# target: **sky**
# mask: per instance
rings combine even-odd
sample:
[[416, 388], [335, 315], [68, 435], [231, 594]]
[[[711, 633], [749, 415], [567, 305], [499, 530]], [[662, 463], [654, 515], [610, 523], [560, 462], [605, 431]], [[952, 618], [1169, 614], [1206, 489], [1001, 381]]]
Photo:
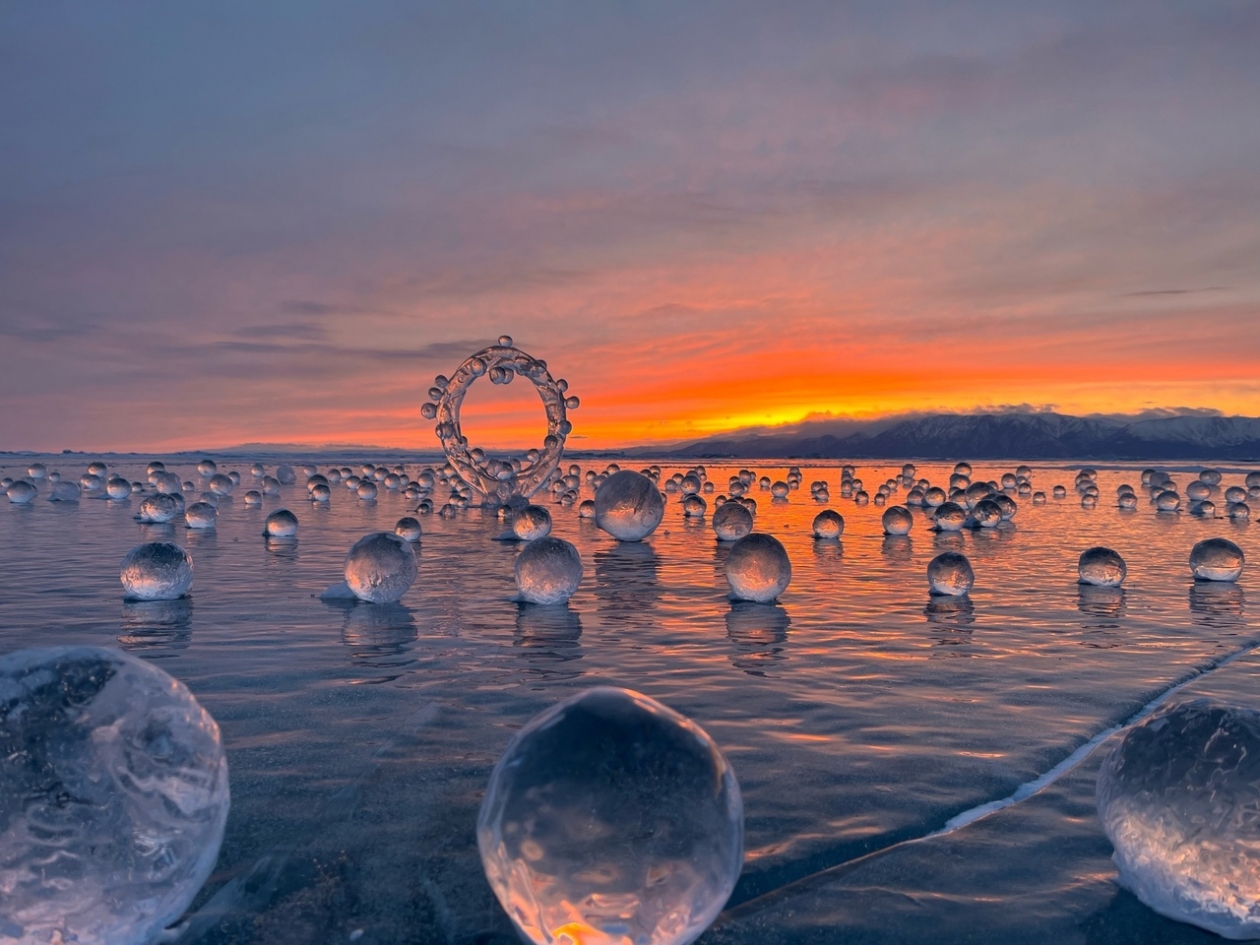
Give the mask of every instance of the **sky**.
[[[433, 379], [506, 332], [581, 397], [569, 446], [591, 448], [670, 441], [821, 416], [867, 418], [910, 412], [987, 410], [1015, 404], [1078, 414], [1192, 408], [1260, 416], [1260, 2], [1230, 2], [740, 2], [522, 3], [278, 0], [99, 3], [0, 0], [0, 450], [206, 450], [242, 443], [350, 443], [427, 449], [437, 443], [419, 408]], [[506, 387], [474, 384], [463, 417], [475, 446], [538, 446], [545, 417], [524, 378]]]

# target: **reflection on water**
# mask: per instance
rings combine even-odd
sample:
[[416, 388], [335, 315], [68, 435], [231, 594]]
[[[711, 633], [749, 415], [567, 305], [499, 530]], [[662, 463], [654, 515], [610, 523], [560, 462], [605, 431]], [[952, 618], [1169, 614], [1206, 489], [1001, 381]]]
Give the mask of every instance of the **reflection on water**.
[[298, 541], [295, 537], [285, 538], [266, 537], [263, 542], [269, 557], [281, 559], [296, 560], [298, 556]]
[[911, 537], [904, 536], [886, 536], [881, 545], [881, 552], [887, 561], [894, 564], [909, 564], [913, 559], [913, 547]]
[[[348, 647], [355, 665], [394, 669], [407, 666], [411, 662], [409, 652], [418, 637], [417, 623], [411, 609], [399, 603], [377, 604], [343, 599], [323, 600], [325, 607], [345, 612], [341, 637], [343, 644]], [[372, 680], [382, 682], [398, 677], [390, 676]]]
[[513, 646], [530, 674], [539, 680], [572, 679], [582, 675], [582, 669], [569, 664], [582, 658], [581, 636], [582, 626], [580, 615], [571, 609], [568, 603], [549, 605], [518, 603]]
[[661, 597], [662, 591], [658, 577], [659, 558], [653, 546], [645, 542], [617, 542], [595, 552], [594, 557], [595, 592], [599, 614], [611, 617], [630, 617], [643, 618], [653, 609]]
[[732, 644], [731, 664], [749, 675], [767, 676], [770, 669], [787, 659], [785, 644], [791, 621], [787, 612], [781, 605], [743, 601], [735, 601], [726, 615], [727, 636]]
[[189, 647], [191, 640], [191, 621], [193, 605], [190, 596], [171, 601], [124, 601], [117, 641], [123, 649], [148, 659], [157, 659], [173, 656]]
[[1244, 625], [1243, 616], [1245, 612], [1245, 593], [1242, 586], [1229, 582], [1195, 581], [1189, 588], [1189, 608], [1192, 620], [1197, 624], [1207, 627], [1234, 629]]
[[966, 542], [964, 535], [960, 532], [939, 531], [934, 533], [933, 540], [933, 553], [938, 554], [948, 551], [963, 552], [965, 548]]
[[[929, 624], [950, 629], [959, 629], [967, 627], [975, 622], [975, 607], [968, 594], [957, 596], [948, 596], [932, 595], [924, 609], [925, 618]], [[970, 642], [970, 636], [963, 638], [944, 637], [937, 641], [941, 644], [954, 644]]]
[[[1092, 616], [1116, 619], [1124, 616], [1126, 612], [1126, 593], [1124, 587], [1106, 587], [1081, 584], [1078, 588], [1078, 608], [1081, 613]], [[1098, 625], [1086, 622], [1086, 626]]]

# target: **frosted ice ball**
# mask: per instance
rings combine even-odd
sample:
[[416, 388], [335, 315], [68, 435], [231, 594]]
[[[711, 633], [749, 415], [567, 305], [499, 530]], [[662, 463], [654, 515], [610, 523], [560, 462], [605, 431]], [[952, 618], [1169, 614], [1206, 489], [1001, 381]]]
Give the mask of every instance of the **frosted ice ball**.
[[320, 503], [328, 503], [331, 498], [331, 490], [328, 484], [315, 484], [310, 491], [310, 497], [313, 502]]
[[1225, 498], [1228, 503], [1236, 503], [1245, 501], [1247, 497], [1247, 492], [1244, 488], [1237, 486], [1232, 486], [1225, 490]]
[[684, 476], [679, 484], [680, 490], [686, 495], [692, 495], [700, 492], [703, 485], [699, 477], [694, 474], [689, 474]]
[[882, 523], [885, 535], [902, 536], [908, 534], [913, 524], [913, 518], [908, 509], [899, 505], [887, 507], [882, 516]]
[[49, 500], [59, 502], [63, 501], [68, 502], [78, 501], [81, 496], [81, 488], [77, 483], [65, 481], [58, 481], [53, 484], [53, 487], [49, 495]]
[[521, 541], [531, 541], [545, 537], [550, 533], [552, 525], [551, 516], [545, 508], [535, 505], [528, 505], [515, 513], [512, 522], [512, 531], [514, 536]]
[[579, 517], [583, 519], [595, 519], [595, 501], [588, 499], [581, 502], [578, 509]]
[[163, 493], [159, 493], [154, 495], [146, 497], [140, 504], [137, 517], [142, 523], [161, 524], [171, 522], [179, 513], [179, 505], [173, 496]]
[[830, 509], [825, 509], [817, 514], [813, 520], [812, 531], [815, 538], [827, 540], [839, 539], [844, 529], [844, 519], [840, 514]]
[[422, 532], [420, 523], [415, 517], [403, 517], [395, 524], [395, 534], [409, 542], [419, 542]]
[[268, 515], [265, 521], [263, 536], [270, 538], [292, 538], [296, 536], [298, 528], [298, 520], [295, 514], [287, 509], [277, 509]]
[[10, 502], [14, 504], [28, 504], [38, 495], [36, 487], [31, 482], [24, 480], [17, 480], [7, 488], [6, 494]]
[[1208, 498], [1211, 494], [1212, 490], [1207, 484], [1201, 481], [1193, 481], [1186, 487], [1186, 494], [1187, 498], [1193, 501], [1201, 501]]
[[367, 479], [360, 480], [356, 487], [356, 494], [359, 499], [367, 501], [376, 499], [378, 492], [378, 488], [374, 482]]
[[928, 564], [927, 573], [930, 593], [937, 595], [960, 596], [968, 593], [974, 583], [974, 572], [970, 563], [966, 556], [960, 553], [951, 551], [939, 554]]
[[584, 942], [604, 945], [688, 945], [715, 919], [736, 884], [743, 860], [743, 807], [735, 773], [711, 738], [697, 724], [652, 699], [630, 690], [601, 687], [583, 691], [535, 717], [514, 737], [495, 767], [478, 817], [477, 834], [483, 866], [493, 891], [525, 940], [541, 945]]
[[1228, 939], [1260, 938], [1260, 713], [1200, 699], [1164, 707], [1130, 729], [1103, 763], [1096, 780], [1096, 798], [1102, 826], [1112, 843], [1120, 883], [1157, 913], [1210, 930]]
[[1202, 470], [1199, 474], [1199, 480], [1210, 487], [1219, 485], [1222, 479], [1222, 475], [1218, 470], [1209, 468]]
[[992, 528], [997, 526], [1002, 520], [1001, 510], [997, 503], [991, 499], [985, 499], [978, 502], [972, 510], [972, 516], [976, 525], [981, 528]]
[[1119, 587], [1125, 579], [1127, 572], [1126, 565], [1122, 557], [1115, 551], [1106, 547], [1096, 546], [1088, 549], [1080, 555], [1078, 563], [1079, 584], [1106, 587]]
[[1235, 543], [1223, 538], [1211, 538], [1198, 542], [1192, 549], [1189, 560], [1190, 566], [1196, 580], [1233, 582], [1242, 574], [1245, 561], [1243, 552]]
[[126, 555], [121, 564], [120, 577], [127, 598], [137, 600], [172, 600], [180, 597], [187, 592], [193, 581], [193, 562], [191, 557], [180, 545], [170, 542], [149, 542], [135, 547]]
[[108, 479], [106, 483], [106, 493], [110, 499], [120, 500], [131, 496], [131, 483], [120, 477], [115, 476]]
[[1231, 520], [1238, 521], [1245, 521], [1249, 520], [1250, 514], [1250, 507], [1245, 503], [1239, 502], [1229, 506], [1229, 516]]
[[705, 514], [707, 510], [707, 504], [703, 498], [697, 494], [688, 494], [684, 499], [682, 504], [684, 516], [690, 518], [702, 518]]
[[12, 747], [0, 753], [0, 937], [23, 943], [75, 942], [84, 945], [153, 942], [182, 914], [214, 868], [229, 809], [228, 771], [217, 725], [184, 685], [149, 663], [115, 650], [89, 646], [23, 649], [0, 658], [0, 745]]
[[966, 511], [958, 503], [947, 501], [936, 509], [934, 519], [936, 527], [942, 532], [958, 532], [964, 527], [967, 517]]
[[1190, 509], [1190, 514], [1200, 517], [1212, 518], [1215, 517], [1215, 503], [1205, 500], [1193, 504]]
[[250, 490], [245, 493], [244, 500], [245, 506], [250, 507], [258, 506], [262, 504], [262, 496], [260, 492], [256, 490]]
[[1137, 498], [1135, 494], [1131, 493], [1126, 493], [1119, 496], [1118, 503], [1119, 508], [1127, 511], [1136, 509], [1137, 505]]
[[1172, 490], [1162, 490], [1156, 497], [1156, 506], [1158, 511], [1165, 512], [1172, 512], [1177, 510], [1180, 505], [1180, 497], [1178, 493]]
[[751, 533], [754, 524], [751, 512], [744, 506], [738, 502], [731, 501], [718, 505], [712, 517], [711, 524], [719, 541], [732, 542], [739, 540]]
[[186, 508], [185, 519], [187, 527], [193, 529], [207, 529], [216, 527], [217, 517], [217, 509], [212, 505], [206, 502], [196, 502]]
[[381, 532], [368, 535], [356, 542], [347, 555], [343, 575], [352, 593], [359, 599], [373, 603], [391, 603], [399, 600], [412, 584], [417, 574], [416, 558], [410, 543], [392, 533]]
[[32, 479], [38, 481], [44, 479], [47, 475], [47, 470], [44, 464], [38, 463], [34, 463], [27, 468], [28, 476]]
[[789, 585], [792, 572], [790, 560], [784, 547], [775, 537], [766, 534], [752, 533], [738, 540], [731, 548], [725, 564], [725, 573], [732, 595], [736, 599], [765, 603], [775, 600]]
[[992, 501], [997, 505], [1000, 511], [1002, 521], [1008, 521], [1012, 520], [1018, 509], [1017, 503], [1009, 496], [1003, 493], [1000, 493], [992, 497]]
[[536, 604], [558, 604], [567, 601], [576, 590], [582, 579], [583, 565], [575, 545], [557, 537], [545, 536], [529, 542], [517, 557], [515, 565], [515, 580], [521, 599]]
[[630, 470], [622, 470], [610, 475], [598, 489], [595, 496], [596, 524], [615, 538], [624, 541], [639, 541], [651, 534], [661, 522], [664, 512], [664, 502], [655, 484], [646, 476]]
[[208, 483], [208, 487], [211, 492], [220, 496], [227, 496], [231, 494], [235, 486], [229, 476], [221, 474], [215, 474], [210, 479]]
[[282, 464], [277, 467], [276, 474], [277, 480], [283, 485], [287, 485], [295, 483], [296, 479], [296, 474], [294, 468], [288, 464]]
[[771, 487], [772, 498], [781, 499], [787, 498], [790, 490], [788, 484], [783, 481], [775, 481]]
[[217, 464], [212, 460], [208, 459], [204, 459], [197, 464], [197, 470], [200, 476], [204, 478], [208, 478], [214, 475], [217, 471]]
[[281, 485], [278, 479], [268, 475], [264, 475], [260, 483], [262, 494], [266, 496], [279, 496], [281, 492]]

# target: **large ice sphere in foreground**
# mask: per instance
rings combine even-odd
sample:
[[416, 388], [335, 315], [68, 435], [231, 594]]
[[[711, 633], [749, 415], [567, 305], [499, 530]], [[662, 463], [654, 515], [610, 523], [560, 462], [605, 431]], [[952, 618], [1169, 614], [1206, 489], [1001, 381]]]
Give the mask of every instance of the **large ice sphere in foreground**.
[[1237, 544], [1223, 538], [1212, 538], [1198, 542], [1192, 549], [1189, 560], [1194, 576], [1197, 580], [1220, 581], [1235, 581], [1241, 575], [1244, 565], [1244, 554]]
[[815, 538], [826, 540], [834, 540], [840, 537], [844, 529], [844, 519], [840, 514], [830, 509], [824, 509], [815, 516], [812, 523], [812, 531]]
[[38, 493], [37, 489], [31, 482], [24, 480], [17, 480], [7, 488], [6, 494], [10, 502], [14, 504], [28, 504], [35, 498]]
[[277, 509], [269, 514], [265, 521], [263, 535], [269, 538], [291, 538], [296, 537], [299, 523], [295, 514], [287, 509]]
[[718, 541], [726, 542], [736, 541], [751, 533], [754, 523], [751, 511], [739, 502], [731, 501], [717, 506], [710, 520]]
[[774, 536], [753, 532], [733, 544], [725, 563], [725, 573], [733, 598], [765, 603], [775, 600], [789, 585], [792, 573], [791, 563], [784, 546]]
[[566, 540], [545, 535], [529, 542], [517, 557], [515, 564], [515, 581], [522, 600], [537, 604], [559, 604], [568, 600], [580, 584], [583, 573], [583, 565], [577, 548]]
[[1127, 571], [1123, 558], [1115, 551], [1106, 547], [1096, 546], [1088, 549], [1080, 555], [1078, 563], [1079, 584], [1106, 587], [1119, 587], [1125, 579]]
[[1260, 939], [1260, 713], [1202, 699], [1164, 707], [1129, 730], [1101, 766], [1095, 786], [1099, 817], [1112, 844], [1120, 883], [1159, 914], [1205, 928], [1229, 939]]
[[903, 506], [896, 505], [887, 508], [882, 515], [882, 523], [885, 534], [893, 536], [903, 536], [909, 533], [913, 524], [913, 518], [908, 509]]
[[601, 687], [583, 691], [535, 717], [515, 735], [493, 770], [476, 826], [484, 870], [495, 894], [523, 937], [537, 945], [584, 942], [593, 945], [685, 945], [698, 937], [716, 917], [736, 884], [743, 858], [743, 808], [735, 773], [711, 738], [692, 721], [644, 695], [624, 689]]
[[180, 546], [172, 542], [149, 542], [133, 548], [123, 559], [120, 570], [120, 578], [127, 599], [140, 600], [174, 600], [187, 592], [193, 581], [193, 562], [191, 556]]
[[514, 537], [522, 541], [531, 541], [545, 537], [550, 533], [552, 526], [552, 520], [549, 513], [545, 508], [535, 505], [528, 505], [516, 512], [512, 519], [511, 528]]
[[932, 559], [927, 568], [927, 575], [930, 593], [936, 595], [961, 596], [968, 593], [974, 582], [974, 572], [970, 563], [966, 556], [957, 552], [943, 552]]
[[410, 543], [393, 533], [379, 532], [368, 535], [356, 542], [347, 555], [344, 568], [345, 583], [356, 598], [372, 603], [391, 603], [399, 600], [410, 587], [418, 573], [415, 554]]
[[23, 649], [0, 658], [0, 940], [27, 943], [75, 942], [79, 945], [140, 945], [154, 941], [183, 913], [215, 866], [229, 808], [228, 771], [217, 725], [184, 685], [149, 663], [115, 650], [89, 646]]
[[656, 484], [640, 473], [624, 469], [608, 477], [598, 489], [595, 496], [596, 524], [621, 541], [639, 541], [651, 534], [661, 522], [664, 512], [664, 503]]

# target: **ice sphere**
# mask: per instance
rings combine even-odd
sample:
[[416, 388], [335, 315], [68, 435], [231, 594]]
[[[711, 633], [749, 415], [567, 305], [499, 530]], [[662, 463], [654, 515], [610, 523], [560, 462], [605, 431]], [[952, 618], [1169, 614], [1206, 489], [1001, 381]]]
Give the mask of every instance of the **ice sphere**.
[[1225, 490], [1225, 501], [1232, 503], [1236, 503], [1245, 501], [1247, 497], [1247, 492], [1244, 488], [1237, 486], [1232, 486]]
[[359, 599], [373, 603], [391, 603], [399, 600], [410, 587], [417, 574], [416, 558], [410, 543], [392, 533], [379, 532], [368, 535], [356, 542], [347, 555], [344, 568], [344, 577], [351, 592]]
[[280, 464], [276, 470], [276, 479], [283, 485], [288, 485], [296, 482], [296, 473], [292, 465], [288, 464]]
[[965, 525], [967, 518], [966, 510], [958, 503], [947, 501], [935, 510], [934, 521], [936, 529], [945, 532], [956, 532], [961, 530]]
[[869, 494], [864, 490], [859, 490], [855, 493], [854, 498], [855, 504], [859, 506], [864, 506], [868, 504], [870, 500]]
[[1088, 549], [1080, 555], [1078, 563], [1079, 584], [1106, 587], [1119, 587], [1125, 579], [1127, 571], [1123, 558], [1115, 551], [1106, 547], [1096, 546]]
[[310, 489], [310, 497], [313, 502], [320, 503], [326, 503], [330, 501], [331, 495], [331, 491], [329, 485], [325, 484], [317, 484]]
[[131, 485], [127, 480], [120, 477], [115, 476], [108, 479], [105, 486], [107, 495], [111, 499], [119, 500], [127, 498], [131, 495]]
[[355, 489], [358, 498], [366, 501], [376, 499], [379, 490], [373, 481], [366, 479], [362, 479], [358, 483]]
[[772, 497], [776, 499], [783, 499], [787, 497], [790, 490], [788, 484], [783, 481], [775, 481], [771, 487]]
[[585, 519], [594, 519], [596, 514], [595, 503], [591, 498], [583, 501], [579, 504], [578, 513], [580, 518]]
[[1032, 493], [1032, 500], [1034, 505], [1044, 505], [1047, 501], [1047, 497], [1045, 491], [1037, 491]]
[[121, 562], [120, 577], [127, 599], [140, 600], [174, 600], [187, 592], [193, 581], [193, 562], [191, 557], [179, 544], [158, 541], [142, 544], [132, 549]]
[[909, 533], [913, 524], [913, 517], [907, 508], [899, 505], [887, 507], [882, 516], [882, 523], [885, 535], [894, 536], [903, 536]]
[[1215, 517], [1215, 504], [1207, 499], [1193, 504], [1190, 509], [1190, 514], [1194, 516], [1211, 518]]
[[1054, 498], [1059, 499], [1065, 498], [1067, 493], [1066, 487], [1062, 485], [1055, 485], [1052, 490], [1052, 494]]
[[522, 541], [531, 541], [545, 537], [550, 534], [552, 526], [551, 516], [545, 508], [535, 505], [529, 505], [515, 512], [511, 525], [513, 536]]
[[1136, 509], [1137, 505], [1137, 498], [1135, 494], [1131, 493], [1126, 493], [1119, 496], [1118, 503], [1119, 508], [1127, 511]]
[[595, 945], [688, 945], [710, 925], [728, 899], [740, 872], [743, 855], [743, 807], [734, 772], [711, 738], [694, 722], [646, 696], [628, 690], [600, 687], [583, 691], [533, 718], [512, 740], [494, 768], [477, 823], [478, 846], [489, 883], [523, 938], [537, 945], [580, 942]]
[[261, 491], [264, 496], [278, 496], [281, 492], [281, 485], [278, 479], [268, 475], [264, 475], [261, 481]]
[[582, 580], [583, 566], [579, 553], [574, 545], [560, 538], [543, 536], [529, 542], [519, 554], [515, 564], [515, 579], [521, 600], [536, 604], [560, 604], [568, 600], [576, 590]]
[[203, 478], [208, 478], [214, 475], [217, 471], [217, 465], [214, 461], [207, 458], [200, 461], [197, 465], [198, 474]]
[[73, 482], [59, 481], [54, 484], [49, 496], [49, 501], [60, 502], [71, 502], [78, 501], [81, 496], [81, 489], [79, 485]]
[[1087, 493], [1082, 496], [1081, 503], [1082, 508], [1092, 509], [1096, 507], [1098, 502], [1098, 498], [1096, 495]]
[[707, 504], [703, 498], [697, 494], [689, 494], [685, 496], [682, 504], [684, 516], [690, 518], [702, 518], [705, 514], [707, 510]]
[[1236, 521], [1245, 521], [1249, 520], [1250, 514], [1250, 507], [1245, 503], [1239, 502], [1231, 505], [1228, 510], [1230, 519]]
[[712, 526], [719, 541], [733, 542], [743, 538], [751, 532], [754, 524], [752, 514], [744, 505], [735, 501], [730, 501], [717, 506], [711, 520]]
[[216, 527], [217, 517], [217, 511], [214, 506], [206, 502], [196, 502], [189, 506], [185, 513], [186, 527], [193, 529], [207, 529]]
[[679, 484], [680, 490], [686, 495], [690, 495], [698, 493], [702, 487], [702, 483], [699, 477], [694, 474], [689, 474], [684, 476]]
[[655, 484], [646, 476], [630, 470], [622, 470], [610, 475], [598, 489], [595, 496], [596, 521], [600, 528], [622, 541], [639, 541], [651, 534], [661, 522], [664, 512], [664, 502]]
[[1226, 539], [1217, 537], [1204, 540], [1197, 543], [1191, 551], [1189, 562], [1196, 580], [1233, 582], [1242, 574], [1245, 561], [1243, 552], [1236, 544]]
[[1165, 512], [1170, 512], [1177, 511], [1180, 505], [1180, 497], [1178, 493], [1172, 490], [1162, 490], [1156, 497], [1156, 506], [1158, 511]]
[[1102, 764], [1095, 784], [1099, 819], [1113, 845], [1119, 883], [1159, 914], [1210, 930], [1227, 939], [1248, 940], [1260, 937], [1260, 713], [1203, 699], [1167, 705], [1128, 731]]
[[277, 509], [269, 514], [265, 521], [263, 536], [269, 538], [292, 538], [296, 536], [298, 528], [298, 520], [295, 514], [287, 509]]
[[1206, 499], [1210, 496], [1212, 491], [1209, 485], [1201, 481], [1193, 481], [1186, 487], [1186, 495], [1189, 500], [1198, 502]]
[[27, 472], [29, 477], [33, 480], [38, 481], [47, 477], [47, 470], [44, 464], [40, 463], [34, 463], [29, 466]]
[[954, 475], [960, 475], [970, 477], [973, 472], [973, 467], [968, 463], [964, 461], [956, 464], [953, 471]]
[[982, 528], [994, 528], [1002, 521], [1002, 515], [1000, 507], [996, 502], [990, 499], [983, 499], [973, 508], [971, 514], [976, 526]]
[[816, 515], [812, 524], [812, 530], [815, 538], [826, 540], [838, 539], [844, 531], [844, 518], [834, 510], [826, 509]]
[[151, 524], [161, 524], [171, 522], [179, 513], [179, 506], [174, 497], [163, 493], [160, 493], [146, 497], [140, 504], [137, 517], [140, 522]]
[[244, 503], [246, 507], [258, 506], [262, 504], [262, 494], [256, 490], [248, 490], [244, 496]]
[[231, 494], [234, 488], [232, 481], [228, 476], [221, 474], [215, 474], [210, 479], [208, 485], [209, 490], [213, 493], [220, 496], [227, 496]]
[[420, 523], [415, 517], [404, 517], [399, 519], [395, 526], [395, 534], [409, 542], [419, 542], [422, 532]]
[[1221, 481], [1222, 475], [1218, 470], [1209, 468], [1202, 470], [1199, 474], [1199, 480], [1210, 487], [1218, 486]]
[[725, 564], [725, 572], [733, 599], [754, 601], [764, 603], [775, 600], [789, 585], [792, 573], [791, 562], [783, 545], [774, 536], [758, 533], [751, 533], [733, 543]]
[[931, 487], [924, 492], [924, 505], [930, 508], [938, 508], [948, 500], [948, 496], [944, 489], [940, 487]]
[[970, 563], [966, 556], [957, 552], [947, 551], [936, 556], [928, 565], [927, 572], [930, 593], [937, 595], [960, 596], [968, 593], [974, 582], [974, 573]]
[[1018, 506], [1014, 499], [1004, 493], [1000, 493], [992, 497], [992, 501], [999, 507], [1002, 521], [1008, 521], [1012, 520], [1018, 510]]
[[37, 488], [30, 482], [26, 480], [17, 480], [8, 487], [6, 494], [10, 502], [14, 504], [28, 504], [35, 498], [38, 493]]
[[0, 658], [0, 870], [0, 934], [6, 942], [111, 945], [152, 943], [184, 912], [214, 867], [229, 810], [228, 770], [217, 725], [184, 685], [150, 663], [116, 650], [81, 646], [23, 649]]

